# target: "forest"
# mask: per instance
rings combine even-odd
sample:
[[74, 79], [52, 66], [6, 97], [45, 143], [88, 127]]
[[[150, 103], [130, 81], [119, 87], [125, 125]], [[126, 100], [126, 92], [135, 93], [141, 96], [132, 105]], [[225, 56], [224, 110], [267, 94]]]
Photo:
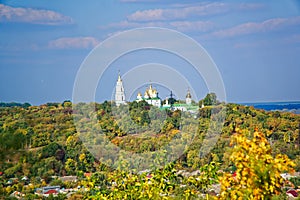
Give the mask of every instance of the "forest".
[[[35, 194], [37, 188], [52, 185], [58, 185], [62, 188], [85, 188], [73, 191], [71, 195], [63, 194], [48, 196], [55, 199], [219, 199], [285, 199], [285, 188], [296, 188], [300, 186], [300, 178], [295, 177], [286, 182], [279, 174], [300, 172], [300, 115], [286, 112], [267, 111], [237, 104], [217, 102], [214, 95], [210, 94], [196, 104], [200, 107], [196, 113], [188, 113], [177, 110], [164, 110], [151, 106], [144, 101], [132, 102], [116, 107], [113, 102], [73, 104], [69, 101], [33, 106], [29, 104], [9, 104], [1, 103], [0, 110], [0, 199], [7, 198], [15, 191], [22, 192], [24, 199], [41, 199], [46, 198]], [[59, 177], [76, 176], [76, 181], [64, 181]], [[119, 155], [113, 154], [117, 146]], [[138, 156], [128, 157], [128, 152]], [[214, 189], [217, 184], [220, 189]], [[202, 102], [206, 106], [201, 108]]]

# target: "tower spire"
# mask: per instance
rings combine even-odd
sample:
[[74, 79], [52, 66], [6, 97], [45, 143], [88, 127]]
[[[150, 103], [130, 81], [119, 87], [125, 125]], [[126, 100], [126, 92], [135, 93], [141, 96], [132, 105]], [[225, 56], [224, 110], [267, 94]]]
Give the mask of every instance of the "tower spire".
[[187, 105], [191, 105], [192, 101], [192, 98], [189, 87], [188, 90], [186, 97], [186, 103]]
[[172, 97], [174, 96], [171, 90], [170, 92], [170, 98], [174, 98]]
[[117, 80], [115, 92], [116, 92], [115, 95], [115, 101], [117, 106], [121, 105], [122, 104], [126, 104], [125, 99], [125, 93], [121, 77], [120, 73], [120, 69], [118, 72], [118, 80]]
[[118, 70], [118, 81], [123, 81], [121, 79], [120, 70]]

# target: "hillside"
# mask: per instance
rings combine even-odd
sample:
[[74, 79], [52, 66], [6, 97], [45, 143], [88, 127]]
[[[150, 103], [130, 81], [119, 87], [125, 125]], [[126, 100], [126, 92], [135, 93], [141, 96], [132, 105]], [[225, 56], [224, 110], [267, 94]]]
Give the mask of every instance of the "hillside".
[[[97, 138], [89, 134], [89, 131], [103, 133], [114, 144], [126, 151], [139, 153], [146, 152], [154, 152], [175, 138], [185, 124], [197, 124], [197, 129], [192, 141], [185, 150], [183, 154], [174, 161], [174, 167], [178, 170], [194, 171], [211, 162], [220, 163], [219, 168], [225, 171], [234, 171], [236, 167], [230, 160], [230, 139], [237, 129], [246, 130], [245, 134], [249, 139], [256, 129], [264, 134], [271, 146], [273, 156], [279, 153], [287, 155], [296, 164], [294, 169], [300, 172], [300, 135], [299, 131], [300, 115], [281, 112], [268, 112], [237, 104], [222, 104], [200, 108], [198, 114], [185, 117], [180, 111], [158, 110], [153, 110], [151, 106], [144, 102], [129, 104], [129, 115], [125, 118], [120, 118], [127, 109], [123, 108], [117, 114], [109, 102], [98, 104], [80, 104], [81, 108], [93, 106], [96, 114], [97, 124], [93, 124], [92, 115], [83, 117], [84, 113], [80, 113], [71, 102], [66, 101], [62, 103], [50, 103], [38, 106], [14, 107], [0, 107], [0, 170], [3, 174], [0, 182], [2, 194], [5, 194], [6, 183], [8, 179], [27, 176], [32, 183], [39, 184], [46, 184], [51, 183], [53, 176], [76, 175], [81, 178], [85, 172], [110, 171], [121, 166], [116, 165], [106, 166], [93, 156], [82, 142], [79, 131], [85, 130], [85, 140], [96, 142]], [[199, 157], [199, 150], [207, 138], [205, 137], [211, 125], [213, 114], [221, 111], [225, 114], [220, 136], [209, 154]], [[164, 124], [159, 124], [162, 113], [165, 113]], [[187, 126], [186, 133], [181, 139], [188, 137], [189, 126]], [[80, 116], [79, 124], [73, 121]], [[84, 128], [78, 126], [84, 123]]]

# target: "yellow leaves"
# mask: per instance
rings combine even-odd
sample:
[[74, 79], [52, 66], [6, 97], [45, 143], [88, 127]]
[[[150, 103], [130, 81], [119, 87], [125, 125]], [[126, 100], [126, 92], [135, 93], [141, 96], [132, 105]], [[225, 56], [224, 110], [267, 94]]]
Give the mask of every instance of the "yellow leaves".
[[187, 189], [184, 191], [185, 195], [186, 196], [190, 196], [195, 194], [197, 192], [195, 190], [191, 189]]
[[86, 155], [82, 153], [81, 155], [80, 153], [79, 159], [82, 163], [84, 161], [86, 156], [84, 156]]
[[141, 185], [142, 184], [138, 182], [134, 185], [140, 187]]
[[240, 162], [237, 166], [239, 168], [243, 168], [243, 166]]
[[274, 177], [272, 177], [270, 178], [271, 182], [271, 185], [275, 185], [276, 184], [275, 180], [276, 181]]
[[[229, 179], [227, 174], [227, 177], [223, 178], [225, 179], [221, 179], [221, 183], [223, 183], [222, 186], [226, 188], [228, 188], [231, 184], [230, 183], [231, 181]], [[231, 176], [230, 173], [229, 176]]]
[[269, 189], [272, 194], [274, 191], [274, 187], [271, 185]]
[[249, 140], [246, 136], [249, 132], [236, 129], [238, 133], [232, 136], [231, 144], [235, 144], [230, 159], [234, 164], [237, 169], [234, 176], [230, 174], [224, 174], [222, 178], [220, 178], [221, 188], [221, 194], [219, 199], [239, 199], [243, 198], [260, 199], [264, 199], [269, 198], [278, 193], [283, 185], [283, 182], [280, 174], [287, 171], [293, 171], [294, 163], [285, 155], [278, 154], [274, 159], [271, 153], [271, 148], [263, 133], [256, 131], [253, 134], [253, 138]]
[[245, 168], [242, 172], [242, 176], [244, 177], [248, 175], [250, 171], [250, 169], [249, 168]]
[[267, 131], [266, 135], [269, 137], [274, 133], [268, 130]]

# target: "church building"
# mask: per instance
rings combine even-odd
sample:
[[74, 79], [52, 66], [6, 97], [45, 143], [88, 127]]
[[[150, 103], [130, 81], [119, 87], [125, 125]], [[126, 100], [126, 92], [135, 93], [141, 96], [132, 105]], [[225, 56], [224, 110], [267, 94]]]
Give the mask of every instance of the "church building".
[[122, 80], [120, 74], [118, 76], [117, 84], [116, 82], [115, 95], [115, 102], [117, 106], [120, 106], [122, 104], [126, 104], [125, 97], [125, 93]]
[[[156, 89], [150, 84], [148, 88], [145, 91], [143, 96], [141, 92], [138, 92], [135, 102], [145, 101], [149, 104], [157, 107], [161, 109], [179, 110], [183, 111], [194, 112], [198, 110], [198, 106], [192, 104], [192, 97], [190, 91], [191, 90], [188, 90], [185, 101], [185, 103], [177, 103], [169, 104], [169, 100], [168, 97], [163, 105], [162, 106], [162, 101], [158, 95], [158, 93]], [[118, 78], [115, 90], [115, 102], [117, 106], [123, 105], [126, 104], [125, 97], [125, 93], [122, 80], [120, 75], [119, 73]], [[172, 97], [172, 92], [171, 94], [171, 99]]]
[[187, 105], [191, 105], [192, 103], [192, 97], [189, 89], [188, 92], [186, 96], [186, 103]]
[[161, 107], [161, 100], [158, 96], [158, 94], [157, 90], [152, 87], [152, 84], [150, 84], [149, 88], [147, 88], [144, 94], [144, 96], [139, 92], [136, 99], [137, 102], [144, 100], [149, 104], [154, 106]]

